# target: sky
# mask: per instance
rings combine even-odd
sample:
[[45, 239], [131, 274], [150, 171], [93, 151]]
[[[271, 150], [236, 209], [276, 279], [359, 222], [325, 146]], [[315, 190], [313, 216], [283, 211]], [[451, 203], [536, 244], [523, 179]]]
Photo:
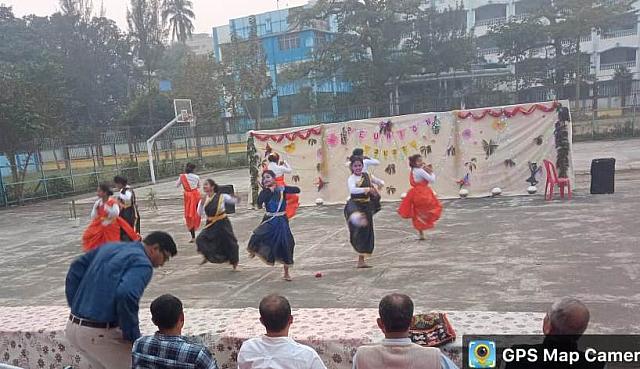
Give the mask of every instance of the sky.
[[[289, 7], [306, 4], [308, 0], [192, 0], [196, 17], [194, 24], [196, 33], [211, 33], [211, 27], [228, 24], [229, 19], [241, 17], [273, 10]], [[16, 16], [23, 16], [29, 14], [35, 14], [39, 16], [50, 15], [58, 10], [58, 0], [0, 0], [0, 4], [11, 6]], [[127, 30], [126, 19], [126, 9], [131, 0], [102, 0], [105, 8], [107, 17], [115, 20], [123, 30]], [[101, 0], [93, 0], [95, 8], [99, 9]]]

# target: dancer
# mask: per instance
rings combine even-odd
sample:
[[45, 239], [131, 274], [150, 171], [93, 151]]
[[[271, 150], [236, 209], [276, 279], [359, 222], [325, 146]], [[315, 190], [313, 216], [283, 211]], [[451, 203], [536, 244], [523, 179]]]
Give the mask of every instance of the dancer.
[[350, 160], [351, 162], [351, 175], [348, 179], [348, 186], [350, 197], [345, 207], [344, 212], [347, 222], [350, 234], [350, 241], [353, 248], [359, 255], [357, 264], [357, 268], [366, 268], [370, 267], [365, 261], [365, 256], [372, 255], [374, 248], [374, 236], [373, 215], [378, 212], [370, 198], [379, 196], [378, 190], [373, 186], [376, 185], [380, 188], [384, 187], [384, 182], [363, 171], [363, 158], [360, 156], [352, 156]]
[[[286, 187], [284, 175], [292, 173], [292, 169], [289, 164], [285, 161], [280, 162], [280, 156], [276, 153], [271, 153], [268, 157], [268, 161], [267, 170], [271, 170], [276, 176], [275, 180], [277, 185], [281, 187]], [[286, 214], [288, 219], [292, 219], [295, 215], [299, 206], [299, 196], [294, 194], [290, 194], [287, 198]]]
[[431, 165], [424, 165], [421, 155], [417, 154], [409, 157], [409, 163], [411, 170], [409, 180], [411, 187], [406, 196], [402, 201], [398, 210], [399, 215], [403, 218], [412, 218], [413, 227], [419, 232], [419, 240], [425, 240], [424, 231], [433, 228], [436, 222], [440, 218], [442, 211], [442, 206], [429, 185], [435, 182], [436, 178]]
[[191, 235], [191, 239], [188, 243], [194, 243], [196, 238], [195, 231], [200, 227], [201, 219], [198, 213], [197, 208], [201, 197], [199, 189], [200, 185], [200, 177], [194, 173], [193, 173], [197, 165], [190, 163], [186, 163], [185, 173], [181, 174], [176, 184], [176, 188], [182, 186], [184, 191], [184, 216], [187, 228]]
[[291, 186], [277, 186], [275, 172], [268, 170], [262, 173], [262, 190], [259, 195], [257, 201], [260, 208], [264, 203], [265, 211], [265, 215], [260, 225], [254, 230], [249, 242], [248, 249], [250, 257], [258, 256], [267, 264], [273, 266], [275, 262], [279, 262], [283, 264], [284, 272], [283, 280], [292, 281], [289, 271], [289, 267], [294, 263], [293, 256], [295, 241], [291, 232], [288, 219], [286, 216], [287, 197], [291, 195], [300, 193], [300, 188]]
[[[119, 176], [115, 176], [113, 180], [118, 190], [117, 198], [120, 206], [120, 212], [119, 216], [123, 218], [139, 235], [140, 232], [140, 218], [137, 206], [136, 196], [131, 186], [128, 185], [128, 181], [125, 177]], [[121, 228], [121, 240], [124, 241], [134, 241], [128, 237], [125, 231]]]
[[[366, 156], [364, 156], [364, 150], [361, 148], [355, 148], [352, 152], [352, 157], [357, 156], [362, 157], [363, 159], [363, 172], [368, 172], [369, 167], [373, 166], [377, 166], [381, 163], [380, 162], [379, 160], [370, 158]], [[346, 160], [345, 166], [350, 168], [351, 164], [351, 159], [350, 161], [351, 156]]]
[[220, 193], [218, 185], [211, 179], [207, 179], [204, 183], [203, 188], [205, 194], [198, 205], [198, 212], [201, 217], [206, 217], [206, 224], [196, 239], [196, 243], [198, 252], [203, 255], [203, 259], [202, 264], [208, 262], [219, 264], [228, 262], [232, 265], [234, 272], [237, 268], [239, 260], [238, 244], [231, 225], [226, 213], [225, 204], [234, 204], [238, 201], [230, 195]]
[[131, 240], [139, 241], [139, 237], [131, 226], [123, 219], [118, 216], [120, 211], [117, 203], [115, 199], [111, 198], [113, 194], [108, 184], [104, 183], [98, 186], [97, 191], [98, 200], [94, 204], [91, 213], [91, 222], [82, 235], [83, 250], [87, 252], [109, 242], [116, 242], [120, 241], [120, 232], [122, 228]]

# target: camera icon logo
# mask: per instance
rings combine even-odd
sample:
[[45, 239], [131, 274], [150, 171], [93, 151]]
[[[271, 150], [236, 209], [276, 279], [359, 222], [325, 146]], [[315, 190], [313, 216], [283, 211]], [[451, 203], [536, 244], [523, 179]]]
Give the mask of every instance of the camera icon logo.
[[470, 368], [496, 368], [496, 351], [495, 342], [487, 340], [478, 340], [476, 341], [470, 341], [468, 349], [468, 362]]

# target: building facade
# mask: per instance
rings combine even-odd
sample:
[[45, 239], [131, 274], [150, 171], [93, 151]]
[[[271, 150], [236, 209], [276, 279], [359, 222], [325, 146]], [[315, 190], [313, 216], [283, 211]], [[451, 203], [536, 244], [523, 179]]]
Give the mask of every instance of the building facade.
[[336, 78], [322, 80], [305, 78], [292, 81], [279, 79], [279, 75], [289, 67], [298, 63], [311, 60], [314, 51], [321, 43], [329, 40], [335, 32], [337, 27], [331, 20], [313, 22], [311, 26], [303, 28], [290, 24], [289, 19], [290, 14], [299, 8], [292, 8], [273, 11], [230, 20], [228, 25], [213, 28], [212, 34], [213, 40], [213, 53], [218, 60], [222, 62], [225, 49], [231, 44], [233, 35], [239, 40], [249, 39], [252, 27], [256, 29], [258, 38], [266, 55], [267, 64], [275, 93], [269, 104], [263, 104], [263, 118], [287, 116], [293, 125], [303, 125], [313, 123], [317, 118], [308, 113], [300, 112], [299, 106], [305, 102], [299, 102], [301, 90], [315, 95], [348, 93], [350, 89], [349, 84]]
[[213, 52], [213, 40], [210, 34], [204, 33], [199, 34], [193, 34], [191, 38], [186, 41], [186, 44], [189, 49], [197, 55], [207, 55]]
[[[626, 66], [636, 79], [640, 79], [640, 14], [633, 12], [625, 15], [618, 26], [600, 33], [594, 32], [581, 38], [580, 49], [590, 55], [590, 74], [594, 75], [601, 81], [611, 80], [617, 68]], [[478, 40], [479, 49], [477, 53], [490, 63], [497, 62], [499, 57], [497, 48], [493, 45], [487, 34], [492, 27], [505, 23], [510, 19], [521, 19], [538, 6], [539, 0], [463, 0], [462, 4], [467, 13], [467, 26], [469, 31], [474, 33]], [[439, 9], [459, 6], [460, 0], [427, 0], [428, 4]], [[640, 9], [640, 2], [636, 2], [634, 6], [636, 10]]]

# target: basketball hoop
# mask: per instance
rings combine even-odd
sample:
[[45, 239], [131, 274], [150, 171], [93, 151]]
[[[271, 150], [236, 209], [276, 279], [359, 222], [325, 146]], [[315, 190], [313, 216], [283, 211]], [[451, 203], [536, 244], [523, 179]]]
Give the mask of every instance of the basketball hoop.
[[190, 99], [174, 99], [174, 106], [175, 116], [178, 123], [188, 123], [193, 126], [195, 121], [192, 107], [192, 103]]

